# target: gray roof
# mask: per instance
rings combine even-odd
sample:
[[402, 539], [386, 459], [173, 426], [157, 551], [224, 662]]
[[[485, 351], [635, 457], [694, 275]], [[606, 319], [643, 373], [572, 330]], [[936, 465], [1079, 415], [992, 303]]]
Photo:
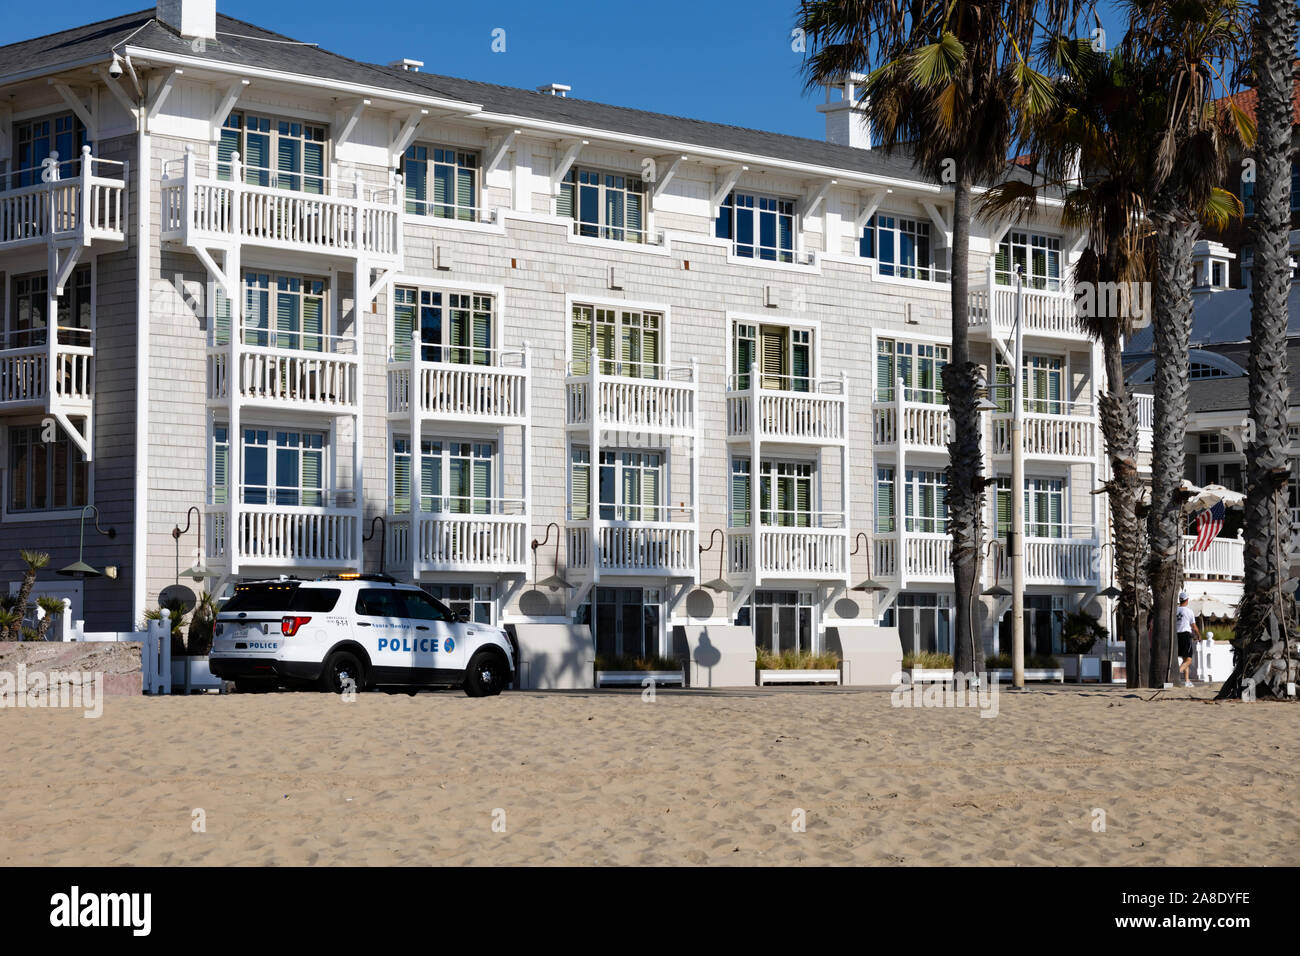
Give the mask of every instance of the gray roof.
[[[1230, 411], [1241, 411], [1244, 415], [1249, 407], [1249, 380], [1246, 375], [1231, 377], [1196, 379], [1189, 382], [1189, 408], [1192, 413], [1208, 413]], [[1300, 406], [1300, 343], [1293, 342], [1288, 348], [1289, 370], [1289, 405]], [[1132, 387], [1134, 392], [1150, 394], [1153, 390], [1151, 382]]]
[[[1190, 340], [1191, 345], [1198, 348], [1220, 344], [1245, 342], [1249, 340], [1251, 302], [1250, 291], [1245, 289], [1231, 289], [1194, 297], [1193, 327]], [[1153, 329], [1148, 326], [1135, 332], [1126, 347], [1126, 354], [1133, 357], [1151, 353], [1153, 345]], [[1293, 283], [1290, 288], [1288, 301], [1289, 315], [1288, 336], [1300, 336], [1300, 283]]]
[[[662, 140], [676, 144], [748, 154], [854, 172], [922, 181], [906, 150], [864, 150], [811, 139], [714, 123], [470, 80], [361, 62], [221, 14], [217, 18], [217, 39], [198, 52], [173, 30], [155, 19], [153, 8], [80, 27], [0, 47], [0, 83], [7, 77], [111, 57], [112, 48], [128, 38], [133, 47], [280, 72], [481, 105], [486, 111]], [[1010, 170], [1017, 179], [1028, 175], [1017, 165]]]

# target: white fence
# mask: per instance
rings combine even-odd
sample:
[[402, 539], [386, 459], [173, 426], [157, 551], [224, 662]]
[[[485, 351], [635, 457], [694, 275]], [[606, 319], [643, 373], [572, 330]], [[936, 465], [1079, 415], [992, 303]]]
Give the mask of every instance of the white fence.
[[161, 619], [148, 621], [145, 630], [128, 632], [84, 632], [84, 621], [76, 621], [70, 630], [65, 630], [66, 640], [88, 642], [141, 642], [142, 684], [144, 693], [154, 695], [171, 693], [172, 671], [170, 612], [163, 608]]

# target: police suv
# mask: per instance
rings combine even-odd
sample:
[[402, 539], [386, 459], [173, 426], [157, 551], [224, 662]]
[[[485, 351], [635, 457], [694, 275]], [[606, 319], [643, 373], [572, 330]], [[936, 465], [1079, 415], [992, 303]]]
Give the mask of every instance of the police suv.
[[398, 584], [388, 576], [348, 574], [309, 581], [285, 578], [239, 584], [216, 618], [209, 670], [217, 677], [234, 681], [238, 691], [258, 691], [280, 686], [314, 686], [333, 693], [382, 685], [420, 685], [462, 687], [472, 697], [497, 695], [511, 679], [515, 657], [510, 639], [502, 629], [468, 621], [417, 587]]

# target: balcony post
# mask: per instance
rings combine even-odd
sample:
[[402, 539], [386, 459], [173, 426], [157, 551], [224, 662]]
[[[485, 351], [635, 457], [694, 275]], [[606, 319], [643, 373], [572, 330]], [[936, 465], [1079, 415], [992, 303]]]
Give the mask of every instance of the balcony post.
[[422, 389], [419, 382], [421, 374], [421, 332], [418, 327], [412, 330], [411, 349], [408, 380], [408, 406], [410, 437], [410, 472], [408, 483], [410, 494], [410, 528], [408, 537], [411, 581], [418, 584], [418, 573], [421, 557], [421, 544], [420, 529], [422, 510], [422, 468], [421, 401]]
[[[691, 508], [690, 523], [695, 532], [691, 552], [694, 566], [693, 585], [698, 586], [701, 578], [699, 555], [697, 548], [700, 535], [699, 528], [700, 473], [699, 466], [700, 432], [698, 359], [693, 355], [690, 362], [691, 370], [691, 381], [693, 390], [690, 394], [692, 424], [690, 470], [691, 492], [690, 504]], [[726, 537], [724, 533], [722, 547], [726, 548]], [[726, 401], [724, 379], [724, 403]], [[727, 494], [730, 495], [730, 488], [728, 484]]]
[[91, 178], [91, 149], [89, 145], [83, 145], [81, 149], [79, 213], [80, 220], [78, 224], [83, 246], [89, 247], [92, 241], [91, 230], [92, 209]]
[[[237, 231], [224, 257], [223, 266], [228, 281], [235, 291], [235, 295], [229, 295], [230, 325], [226, 379], [226, 394], [229, 412], [228, 486], [226, 548], [229, 561], [229, 571], [232, 577], [238, 574], [241, 542], [239, 519], [239, 507], [242, 500], [244, 462], [241, 421], [243, 377], [242, 361], [243, 305], [241, 266], [241, 249]], [[232, 157], [232, 180], [236, 176], [238, 169], [238, 153]], [[193, 187], [192, 177], [187, 180], [186, 191]], [[232, 208], [237, 208], [238, 203], [232, 203]]]
[[243, 218], [242, 199], [244, 191], [243, 174], [243, 166], [239, 152], [233, 152], [231, 158], [231, 194], [230, 229], [233, 241], [238, 244], [243, 230]]
[[[762, 441], [761, 436], [762, 423], [760, 415], [761, 365], [752, 366], [749, 372], [750, 434], [750, 535], [751, 539], [750, 590], [756, 589], [762, 578], [761, 528], [761, 491], [762, 487], [761, 466]], [[774, 499], [777, 490], [773, 487], [771, 493]]]
[[[590, 577], [593, 586], [599, 581], [603, 552], [599, 536], [601, 526], [599, 492], [601, 469], [600, 454], [601, 417], [599, 413], [600, 405], [598, 396], [600, 375], [599, 366], [600, 359], [598, 349], [593, 347], [590, 354], [589, 371], [589, 398], [588, 415], [590, 458], [589, 484], [590, 559]], [[616, 501], [618, 492], [616, 487], [615, 492]]]
[[905, 531], [905, 472], [906, 456], [904, 434], [904, 379], [900, 374], [895, 381], [896, 441], [896, 467], [894, 479], [894, 494], [896, 549], [896, 569], [899, 582], [898, 588], [900, 592], [905, 588], [907, 581], [908, 559]]
[[[525, 369], [523, 423], [521, 430], [521, 456], [523, 460], [521, 497], [523, 501], [524, 525], [523, 537], [519, 544], [519, 556], [525, 554], [524, 547], [532, 530], [532, 515], [531, 498], [533, 462], [531, 452], [531, 422], [532, 400], [531, 388], [532, 380], [531, 351], [530, 343], [526, 339], [523, 344], [523, 364]], [[504, 477], [505, 469], [500, 467], [496, 470], [502, 474], [502, 497], [505, 490]], [[499, 605], [501, 599], [498, 592], [497, 599]], [[505, 609], [498, 606], [498, 612]]]
[[850, 417], [848, 396], [849, 390], [847, 371], [841, 370], [841, 377], [843, 401], [841, 409], [843, 444], [841, 450], [842, 473], [841, 482], [841, 503], [843, 528], [840, 545], [840, 560], [844, 569], [844, 583], [846, 590], [851, 586], [851, 573], [848, 552], [848, 538], [851, 531], [851, 505], [850, 430], [849, 423]]

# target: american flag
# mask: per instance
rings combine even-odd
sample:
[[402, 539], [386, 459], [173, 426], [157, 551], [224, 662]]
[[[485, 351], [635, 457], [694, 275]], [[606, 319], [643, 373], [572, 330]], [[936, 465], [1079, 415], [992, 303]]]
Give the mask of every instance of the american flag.
[[1210, 543], [1221, 531], [1224, 523], [1225, 511], [1223, 503], [1219, 502], [1208, 509], [1200, 511], [1197, 515], [1197, 537], [1189, 550], [1194, 551], [1203, 551], [1208, 550]]

